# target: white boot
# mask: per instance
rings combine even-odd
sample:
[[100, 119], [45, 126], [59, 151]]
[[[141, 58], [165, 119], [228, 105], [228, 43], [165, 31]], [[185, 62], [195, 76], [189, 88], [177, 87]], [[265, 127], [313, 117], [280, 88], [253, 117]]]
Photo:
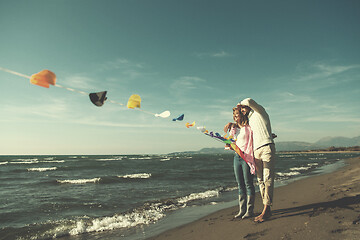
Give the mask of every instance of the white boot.
[[245, 197], [247, 197], [243, 195], [239, 195], [239, 213], [233, 217], [236, 218], [241, 218], [246, 212], [246, 201]]
[[253, 216], [254, 215], [253, 213], [255, 200], [255, 196], [247, 196], [247, 209], [246, 214], [242, 216], [242, 219], [248, 218]]

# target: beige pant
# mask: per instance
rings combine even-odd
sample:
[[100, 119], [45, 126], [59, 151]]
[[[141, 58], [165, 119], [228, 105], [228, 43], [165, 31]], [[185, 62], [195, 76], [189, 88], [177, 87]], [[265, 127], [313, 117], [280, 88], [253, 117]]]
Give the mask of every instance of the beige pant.
[[255, 159], [257, 178], [259, 186], [260, 192], [264, 205], [268, 205], [271, 206], [273, 201], [274, 178], [275, 162], [275, 154], [276, 150], [274, 144], [269, 144], [255, 150], [254, 155], [255, 155]]

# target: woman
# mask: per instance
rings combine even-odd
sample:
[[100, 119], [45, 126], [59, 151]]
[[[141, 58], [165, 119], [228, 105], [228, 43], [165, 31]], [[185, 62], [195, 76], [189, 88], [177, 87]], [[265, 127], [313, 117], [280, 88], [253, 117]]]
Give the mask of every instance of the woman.
[[253, 182], [253, 174], [255, 174], [255, 165], [253, 151], [253, 147], [252, 132], [250, 127], [248, 124], [248, 119], [246, 115], [240, 114], [239, 109], [233, 107], [233, 118], [236, 123], [228, 123], [224, 128], [224, 132], [230, 131], [230, 135], [236, 140], [236, 145], [240, 150], [243, 154], [244, 160], [238, 155], [240, 154], [235, 153], [234, 160], [234, 171], [239, 191], [239, 213], [233, 217], [240, 218], [244, 219], [253, 216], [254, 205], [255, 199], [255, 190]]

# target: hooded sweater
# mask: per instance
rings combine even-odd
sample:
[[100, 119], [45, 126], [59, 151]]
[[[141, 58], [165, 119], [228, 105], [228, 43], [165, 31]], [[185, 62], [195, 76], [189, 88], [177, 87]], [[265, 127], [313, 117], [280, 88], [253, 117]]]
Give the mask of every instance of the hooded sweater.
[[269, 117], [267, 113], [263, 107], [255, 102], [254, 100], [250, 98], [246, 98], [239, 103], [241, 105], [247, 106], [251, 108], [251, 110], [249, 114], [249, 124], [253, 133], [253, 144], [254, 150], [258, 149], [263, 146], [269, 144], [274, 143], [272, 136], [272, 133], [270, 121]]

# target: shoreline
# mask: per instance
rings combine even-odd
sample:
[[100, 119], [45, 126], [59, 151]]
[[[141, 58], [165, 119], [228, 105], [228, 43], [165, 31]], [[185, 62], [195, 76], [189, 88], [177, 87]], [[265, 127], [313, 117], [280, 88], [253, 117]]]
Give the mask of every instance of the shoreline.
[[[240, 220], [232, 219], [238, 210], [237, 206], [224, 209], [208, 215], [190, 223], [174, 228], [152, 237], [146, 238], [147, 240], [184, 239], [215, 239], [311, 239], [357, 239], [360, 233], [359, 225], [360, 221], [360, 186], [356, 186], [360, 179], [360, 157], [343, 160], [347, 164], [333, 172], [309, 177], [295, 181], [283, 186], [276, 187], [274, 190], [274, 204], [272, 208], [273, 214], [269, 220], [263, 223], [254, 223], [252, 219]], [[259, 193], [256, 193], [255, 210], [255, 214], [259, 214], [262, 209], [262, 205]]]
[[359, 151], [350, 151], [352, 150], [346, 151], [325, 151], [316, 150], [312, 151], [280, 151], [276, 153], [287, 154], [293, 154], [298, 153], [296, 154], [302, 153], [300, 154], [311, 153], [319, 154], [332, 153], [360, 153]]

